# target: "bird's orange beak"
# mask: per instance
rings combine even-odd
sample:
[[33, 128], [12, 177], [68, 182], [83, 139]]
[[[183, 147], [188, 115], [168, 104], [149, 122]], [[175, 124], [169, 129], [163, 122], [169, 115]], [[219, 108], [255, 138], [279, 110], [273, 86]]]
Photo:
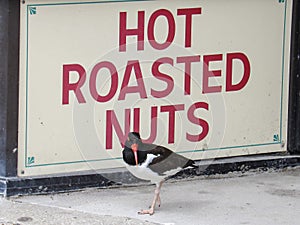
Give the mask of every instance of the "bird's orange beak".
[[136, 165], [138, 165], [138, 157], [137, 153], [138, 149], [138, 144], [134, 143], [136, 144], [132, 144], [131, 147], [131, 148], [134, 154]]

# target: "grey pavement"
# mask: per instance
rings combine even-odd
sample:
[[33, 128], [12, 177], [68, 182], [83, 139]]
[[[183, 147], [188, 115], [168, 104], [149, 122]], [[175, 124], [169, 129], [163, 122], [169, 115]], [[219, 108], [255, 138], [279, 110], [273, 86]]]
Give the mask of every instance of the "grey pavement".
[[239, 225], [243, 224], [260, 225], [300, 225], [300, 167], [277, 170], [261, 171], [257, 170], [244, 173], [236, 172], [225, 175], [203, 176], [191, 179], [178, 181], [170, 180], [163, 185], [161, 194], [162, 205], [153, 216], [145, 215], [138, 215], [137, 211], [150, 205], [154, 190], [154, 185], [142, 185], [130, 187], [122, 187], [102, 189], [92, 188], [77, 192], [58, 194], [15, 197], [7, 199], [0, 199], [0, 224], [41, 224], [70, 224], [139, 225], [163, 224], [168, 225]]

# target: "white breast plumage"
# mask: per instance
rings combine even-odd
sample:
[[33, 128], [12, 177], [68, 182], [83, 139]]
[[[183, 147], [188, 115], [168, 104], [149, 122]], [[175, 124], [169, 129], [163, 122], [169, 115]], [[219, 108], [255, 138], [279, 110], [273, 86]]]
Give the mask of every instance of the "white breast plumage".
[[140, 179], [146, 180], [150, 180], [151, 182], [156, 183], [162, 181], [168, 175], [164, 176], [160, 176], [156, 173], [151, 170], [148, 166], [153, 160], [155, 158], [159, 156], [157, 156], [152, 154], [148, 154], [146, 159], [145, 162], [137, 166], [133, 166], [127, 165], [127, 169], [135, 176]]

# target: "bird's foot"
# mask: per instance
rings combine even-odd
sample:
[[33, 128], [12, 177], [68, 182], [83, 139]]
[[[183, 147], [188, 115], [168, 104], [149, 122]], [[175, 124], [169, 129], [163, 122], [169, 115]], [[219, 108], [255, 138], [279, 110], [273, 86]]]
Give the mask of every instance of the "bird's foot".
[[154, 214], [154, 210], [155, 209], [151, 208], [147, 210], [141, 210], [137, 213], [140, 215], [144, 215], [146, 214], [153, 215]]

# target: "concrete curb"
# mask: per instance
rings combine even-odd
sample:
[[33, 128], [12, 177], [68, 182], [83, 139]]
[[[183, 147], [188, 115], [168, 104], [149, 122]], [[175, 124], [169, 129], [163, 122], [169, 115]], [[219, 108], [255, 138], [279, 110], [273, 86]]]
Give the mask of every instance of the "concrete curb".
[[[92, 171], [85, 173], [79, 173], [73, 174], [42, 177], [20, 178], [16, 177], [8, 178], [0, 178], [0, 195], [6, 197], [18, 195], [37, 194], [43, 194], [64, 192], [80, 190], [85, 188], [94, 187], [99, 187], [103, 188], [111, 186], [124, 185], [134, 185], [146, 181], [141, 181], [134, 177], [124, 168], [110, 170]], [[196, 176], [206, 175], [223, 174], [235, 171], [245, 172], [254, 169], [262, 168], [260, 169], [265, 170], [272, 168], [281, 168], [299, 166], [300, 164], [300, 156], [296, 155], [292, 156], [288, 155], [260, 155], [209, 160], [198, 161], [199, 169], [188, 169], [181, 172], [172, 178], [178, 179]]]

